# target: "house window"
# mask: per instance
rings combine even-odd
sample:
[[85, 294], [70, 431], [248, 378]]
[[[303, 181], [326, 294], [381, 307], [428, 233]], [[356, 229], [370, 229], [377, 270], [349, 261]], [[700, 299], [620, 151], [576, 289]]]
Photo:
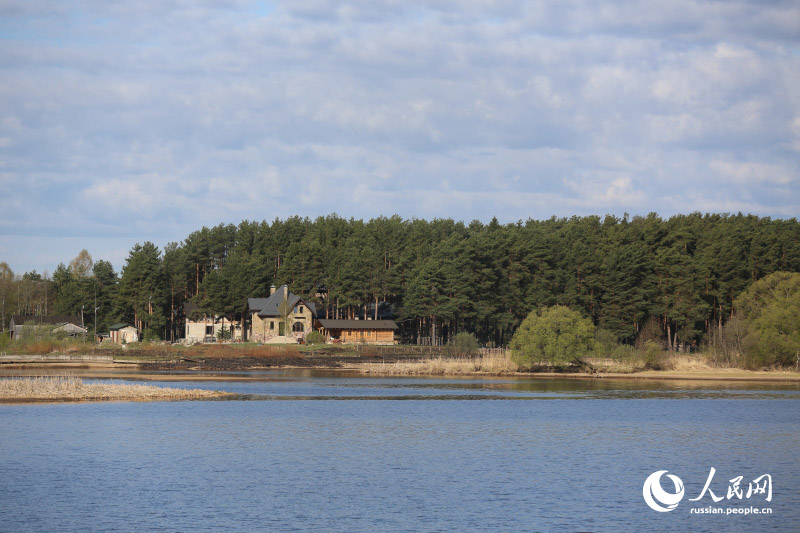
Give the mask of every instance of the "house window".
[[274, 330], [274, 321], [270, 321], [269, 329], [272, 330]]
[[301, 305], [299, 306], [295, 306], [294, 309], [294, 313], [297, 314], [303, 314], [303, 306]]
[[205, 334], [208, 335], [213, 335], [213, 325], [206, 325], [205, 328]]
[[304, 324], [301, 322], [295, 322], [292, 327], [292, 331], [296, 333], [302, 333], [304, 330]]

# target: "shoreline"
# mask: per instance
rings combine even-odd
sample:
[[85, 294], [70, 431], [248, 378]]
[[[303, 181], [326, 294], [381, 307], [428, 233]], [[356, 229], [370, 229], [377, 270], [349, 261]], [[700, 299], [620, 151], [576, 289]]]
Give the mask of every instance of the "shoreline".
[[752, 371], [736, 369], [726, 369], [694, 371], [677, 371], [673, 370], [659, 371], [650, 370], [638, 372], [623, 373], [611, 372], [600, 372], [593, 374], [586, 372], [563, 373], [557, 372], [511, 372], [495, 373], [480, 371], [443, 374], [375, 372], [359, 369], [352, 369], [368, 376], [407, 377], [461, 377], [465, 376], [508, 377], [543, 379], [634, 380], [652, 380], [709, 381], [752, 382], [800, 383], [800, 373], [788, 371]]
[[650, 370], [626, 373], [614, 372], [601, 372], [594, 374], [583, 372], [503, 372], [469, 371], [448, 373], [402, 372], [393, 372], [387, 369], [378, 369], [384, 364], [380, 362], [365, 362], [355, 365], [340, 365], [336, 364], [303, 366], [287, 364], [280, 365], [222, 366], [203, 368], [201, 364], [190, 367], [175, 365], [165, 365], [173, 368], [152, 368], [160, 365], [149, 362], [137, 363], [127, 361], [110, 363], [69, 363], [65, 362], [9, 363], [0, 365], [0, 378], [57, 375], [56, 370], [67, 370], [72, 375], [87, 378], [107, 378], [152, 381], [258, 381], [268, 379], [281, 379], [262, 376], [213, 375], [217, 373], [262, 371], [266, 373], [293, 370], [355, 374], [365, 377], [414, 377], [457, 378], [462, 377], [546, 379], [611, 380], [753, 382], [800, 383], [800, 373], [786, 370], [770, 371], [754, 371], [728, 368], [688, 370]]

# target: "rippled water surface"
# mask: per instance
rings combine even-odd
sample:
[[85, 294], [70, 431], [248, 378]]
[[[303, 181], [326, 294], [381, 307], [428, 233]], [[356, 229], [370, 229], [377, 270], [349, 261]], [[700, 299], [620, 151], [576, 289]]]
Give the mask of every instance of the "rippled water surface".
[[[187, 382], [179, 375], [162, 385], [225, 390], [245, 395], [236, 401], [0, 405], [0, 531], [164, 530], [169, 531], [234, 530], [442, 531], [463, 530], [757, 530], [795, 531], [800, 529], [800, 410], [798, 386], [776, 384], [575, 380], [367, 378], [320, 372], [291, 371], [217, 376], [221, 381]], [[659, 514], [646, 506], [641, 492], [645, 478], [659, 469], [681, 477], [686, 495], [674, 511]], [[729, 480], [743, 475], [742, 486], [765, 473], [774, 479], [771, 503], [762, 495], [726, 499]], [[691, 508], [771, 508], [772, 515], [693, 515]], [[724, 500], [714, 503], [708, 493], [698, 502], [688, 501], [701, 493], [712, 466], [717, 470], [709, 488]], [[230, 377], [248, 377], [256, 381], [223, 381]], [[672, 484], [664, 478], [663, 489], [672, 490]]]

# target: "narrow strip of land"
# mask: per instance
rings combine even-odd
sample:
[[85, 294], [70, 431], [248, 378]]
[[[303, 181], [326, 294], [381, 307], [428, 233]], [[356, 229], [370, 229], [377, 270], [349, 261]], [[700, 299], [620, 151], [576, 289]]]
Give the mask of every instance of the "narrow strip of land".
[[112, 384], [86, 383], [78, 376], [49, 376], [44, 377], [0, 379], [0, 402], [29, 402], [96, 401], [148, 401], [216, 399], [234, 396], [229, 393], [195, 389], [190, 390], [139, 384]]

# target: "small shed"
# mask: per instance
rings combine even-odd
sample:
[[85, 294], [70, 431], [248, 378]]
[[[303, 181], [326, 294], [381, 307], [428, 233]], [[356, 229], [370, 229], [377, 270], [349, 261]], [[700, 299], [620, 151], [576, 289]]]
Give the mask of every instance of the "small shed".
[[113, 324], [109, 329], [109, 336], [112, 342], [119, 344], [126, 343], [137, 342], [139, 339], [137, 329], [130, 325], [125, 323]]
[[382, 345], [390, 345], [395, 344], [394, 331], [399, 328], [393, 320], [351, 320], [317, 319], [314, 326], [325, 337], [326, 341], [333, 342]]

